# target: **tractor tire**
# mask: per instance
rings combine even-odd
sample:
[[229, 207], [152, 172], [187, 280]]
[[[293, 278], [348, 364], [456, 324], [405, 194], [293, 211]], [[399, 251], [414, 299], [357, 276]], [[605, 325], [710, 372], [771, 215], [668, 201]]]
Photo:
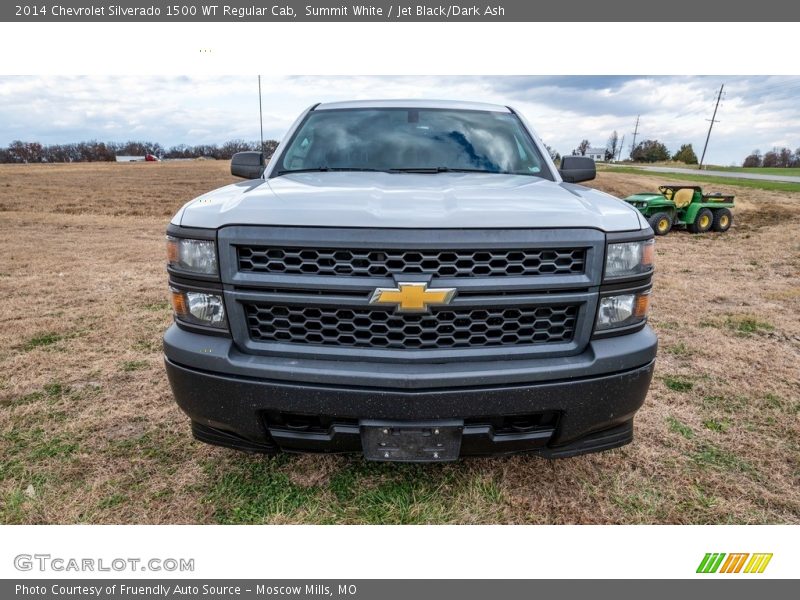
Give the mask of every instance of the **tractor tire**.
[[654, 233], [660, 236], [665, 235], [672, 229], [672, 217], [666, 212], [660, 212], [654, 214], [648, 218], [648, 222]]
[[687, 224], [687, 230], [693, 234], [704, 233], [710, 229], [713, 223], [713, 214], [709, 208], [703, 208], [699, 210], [693, 223]]
[[733, 220], [732, 212], [726, 208], [715, 210], [714, 213], [712, 229], [717, 232], [725, 232], [731, 227]]

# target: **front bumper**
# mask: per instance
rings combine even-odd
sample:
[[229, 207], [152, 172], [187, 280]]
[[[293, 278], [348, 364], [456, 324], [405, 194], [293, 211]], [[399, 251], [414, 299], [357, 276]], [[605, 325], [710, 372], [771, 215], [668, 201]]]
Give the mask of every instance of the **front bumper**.
[[[652, 377], [657, 341], [649, 327], [629, 335], [592, 341], [583, 353], [575, 356], [539, 359], [431, 364], [335, 361], [261, 356], [240, 353], [229, 339], [189, 333], [173, 325], [165, 334], [164, 345], [167, 372], [177, 403], [192, 420], [195, 437], [204, 441], [251, 451], [274, 451], [361, 452], [360, 424], [367, 420], [391, 423], [463, 420], [462, 456], [530, 451], [553, 457], [603, 450], [623, 445], [632, 440], [632, 418], [644, 401]], [[542, 419], [526, 428], [510, 430], [499, 427], [497, 417], [512, 417], [517, 415]], [[314, 418], [307, 427], [290, 426], [277, 414]]]

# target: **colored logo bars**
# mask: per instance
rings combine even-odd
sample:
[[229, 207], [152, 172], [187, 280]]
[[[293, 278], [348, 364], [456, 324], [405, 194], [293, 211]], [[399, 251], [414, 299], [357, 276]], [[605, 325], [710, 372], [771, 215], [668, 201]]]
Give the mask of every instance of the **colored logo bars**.
[[770, 561], [773, 555], [772, 553], [733, 553], [729, 554], [723, 553], [706, 553], [696, 570], [697, 573], [763, 573]]

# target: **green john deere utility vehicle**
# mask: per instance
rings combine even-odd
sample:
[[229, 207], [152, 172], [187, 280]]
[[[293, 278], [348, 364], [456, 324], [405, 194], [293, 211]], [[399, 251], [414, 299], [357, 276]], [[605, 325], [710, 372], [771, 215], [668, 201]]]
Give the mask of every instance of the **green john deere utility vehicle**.
[[718, 232], [728, 231], [734, 219], [731, 210], [734, 206], [734, 195], [712, 194], [704, 194], [700, 186], [674, 185], [659, 186], [659, 193], [648, 192], [635, 194], [625, 198], [626, 202], [637, 208], [645, 217], [656, 235], [665, 235], [675, 226], [685, 226], [690, 233], [704, 233], [711, 229]]

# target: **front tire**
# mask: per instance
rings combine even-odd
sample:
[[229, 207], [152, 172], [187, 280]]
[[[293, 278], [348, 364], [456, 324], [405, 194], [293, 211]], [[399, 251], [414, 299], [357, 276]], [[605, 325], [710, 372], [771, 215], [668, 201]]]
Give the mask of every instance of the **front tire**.
[[726, 208], [715, 210], [712, 227], [715, 232], [725, 232], [732, 226], [733, 218], [731, 211]]
[[707, 232], [711, 227], [713, 223], [713, 214], [709, 208], [703, 208], [699, 210], [693, 223], [687, 225], [687, 229], [694, 234]]
[[648, 220], [650, 226], [656, 235], [662, 236], [667, 234], [672, 229], [672, 220], [669, 214], [665, 212], [660, 212], [652, 215]]

